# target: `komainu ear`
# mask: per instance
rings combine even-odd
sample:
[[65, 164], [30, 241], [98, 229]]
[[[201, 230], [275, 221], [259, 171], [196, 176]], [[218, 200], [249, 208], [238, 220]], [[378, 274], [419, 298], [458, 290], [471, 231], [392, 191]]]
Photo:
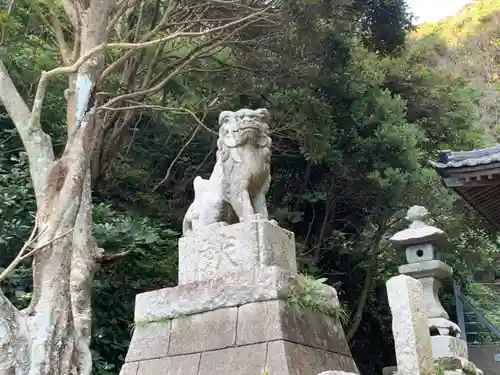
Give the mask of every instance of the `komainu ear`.
[[254, 111], [256, 116], [261, 117], [259, 118], [263, 121], [268, 121], [269, 119], [269, 113], [267, 109], [265, 108], [259, 108], [261, 109], [257, 109]]
[[232, 112], [230, 111], [222, 111], [219, 116], [218, 121], [219, 126], [222, 126], [225, 120], [231, 116], [232, 114]]

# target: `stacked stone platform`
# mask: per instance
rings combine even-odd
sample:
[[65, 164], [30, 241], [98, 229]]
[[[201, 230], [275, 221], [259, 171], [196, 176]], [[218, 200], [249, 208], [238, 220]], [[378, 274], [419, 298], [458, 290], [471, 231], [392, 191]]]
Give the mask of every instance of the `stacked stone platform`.
[[[297, 273], [294, 234], [256, 215], [249, 221], [232, 225], [220, 223], [211, 225], [179, 240], [179, 286], [139, 294], [136, 299], [134, 333], [121, 375], [264, 375], [315, 375], [324, 371], [339, 371], [358, 372], [338, 317], [314, 308], [302, 308], [289, 302], [291, 297], [305, 293], [309, 287], [302, 276]], [[334, 288], [323, 284], [320, 291], [321, 299], [338, 308], [339, 302]]]

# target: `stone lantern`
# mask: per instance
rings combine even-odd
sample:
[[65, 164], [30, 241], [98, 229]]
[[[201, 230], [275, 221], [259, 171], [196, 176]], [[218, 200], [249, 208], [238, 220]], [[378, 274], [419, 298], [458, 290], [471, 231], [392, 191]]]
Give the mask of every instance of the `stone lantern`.
[[433, 356], [437, 358], [468, 358], [466, 341], [460, 339], [460, 327], [449, 320], [449, 316], [441, 304], [438, 293], [443, 282], [452, 278], [453, 272], [452, 268], [439, 259], [439, 246], [446, 243], [447, 237], [443, 231], [426, 223], [429, 213], [425, 207], [419, 206], [414, 206], [409, 209], [406, 217], [410, 224], [408, 228], [395, 234], [390, 240], [398, 248], [405, 250], [407, 263], [399, 267], [399, 273], [412, 277], [420, 281], [423, 287], [424, 304], [431, 336], [432, 336]]
[[410, 276], [418, 280], [422, 283], [424, 290], [424, 302], [427, 315], [429, 319], [429, 324], [438, 329], [440, 334], [444, 335], [459, 336], [460, 331], [456, 325], [448, 320], [449, 316], [443, 307], [439, 299], [438, 293], [443, 281], [450, 280], [453, 274], [453, 269], [438, 259], [438, 246], [447, 242], [446, 234], [441, 230], [433, 226], [425, 224], [425, 220], [429, 217], [429, 212], [423, 206], [413, 206], [408, 210], [407, 217], [411, 224], [408, 228], [395, 234], [390, 240], [399, 248], [405, 248], [407, 264], [399, 266], [399, 273]]

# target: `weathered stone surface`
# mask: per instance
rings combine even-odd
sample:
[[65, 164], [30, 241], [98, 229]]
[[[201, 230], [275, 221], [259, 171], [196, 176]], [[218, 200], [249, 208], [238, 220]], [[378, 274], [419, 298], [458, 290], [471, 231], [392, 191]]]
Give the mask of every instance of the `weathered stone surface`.
[[397, 375], [397, 366], [390, 366], [383, 368], [383, 370], [382, 375]]
[[238, 317], [237, 338], [236, 345], [245, 345], [265, 342], [283, 338], [281, 323], [281, 303], [277, 300], [271, 301], [257, 302], [244, 305], [238, 308]]
[[136, 326], [129, 347], [126, 358], [126, 362], [132, 362], [142, 360], [162, 357], [167, 355], [170, 333], [170, 321], [161, 322], [151, 323], [144, 326]]
[[463, 358], [440, 358], [439, 361], [442, 367], [446, 370], [445, 373], [446, 375], [453, 374], [482, 375], [484, 374], [482, 370], [476, 367], [476, 365], [467, 359]]
[[201, 354], [194, 354], [190, 355], [187, 355], [148, 360], [140, 362], [137, 374], [138, 375], [197, 375], [200, 362]]
[[[213, 310], [226, 307], [240, 306], [249, 303], [261, 301], [275, 300], [286, 296], [292, 287], [299, 287], [297, 280], [301, 277], [295, 273], [276, 267], [266, 267], [262, 266], [251, 270], [231, 273], [217, 279], [183, 285], [172, 288], [167, 288], [140, 294], [136, 296], [135, 311], [135, 323], [160, 319], [173, 318], [180, 315], [189, 315]], [[329, 286], [325, 286], [323, 292], [329, 300], [338, 301], [335, 290]]]
[[431, 332], [438, 330], [440, 335], [449, 336], [460, 338], [461, 334], [460, 327], [456, 324], [445, 318], [429, 318], [428, 321]]
[[317, 313], [311, 310], [299, 310], [289, 306], [283, 301], [274, 301], [251, 303], [238, 308], [238, 322], [237, 345], [242, 345], [275, 340], [285, 340], [350, 356], [350, 351], [343, 330], [334, 318]]
[[322, 374], [317, 374], [320, 375], [357, 375], [353, 373], [349, 373], [341, 371], [327, 371], [325, 372], [320, 373]]
[[442, 283], [442, 281], [451, 278], [453, 271], [448, 265], [438, 260], [432, 260], [415, 263], [399, 266], [399, 273], [418, 279], [422, 283], [424, 294], [424, 299], [425, 311], [429, 319], [430, 318], [449, 318], [448, 314], [441, 304], [438, 293]]
[[432, 345], [423, 303], [423, 289], [420, 282], [412, 278], [405, 275], [401, 275], [392, 278], [386, 283], [387, 288], [388, 298], [393, 320], [392, 325], [397, 361], [398, 375], [434, 375], [434, 364], [432, 356]]
[[442, 285], [442, 281], [434, 277], [426, 277], [420, 278], [419, 276], [418, 280], [422, 285], [423, 289], [423, 293], [424, 299], [423, 298], [425, 312], [428, 318], [439, 318], [448, 319], [449, 315], [441, 304], [439, 296], [439, 290]]
[[198, 375], [261, 375], [265, 368], [266, 356], [266, 343], [230, 348], [208, 352], [203, 352]]
[[137, 362], [133, 362], [129, 363], [124, 363], [120, 371], [120, 375], [135, 375], [137, 374], [138, 366], [139, 363]]
[[398, 232], [389, 239], [397, 246], [404, 247], [427, 243], [434, 244], [445, 242], [446, 238], [446, 234], [441, 230], [435, 227], [426, 224], [425, 221], [429, 217], [429, 213], [425, 207], [421, 206], [413, 206], [408, 210], [406, 219], [410, 221], [411, 223], [408, 229]]
[[295, 238], [294, 233], [278, 226], [276, 222], [263, 220], [260, 220], [255, 227], [257, 234], [258, 243], [259, 265], [272, 266], [277, 266], [289, 270], [293, 272], [297, 272]]
[[210, 350], [220, 349], [235, 345], [236, 335], [237, 313], [237, 307], [232, 307], [174, 319], [172, 323], [170, 343], [168, 355], [174, 355], [194, 353]]
[[266, 371], [273, 375], [314, 375], [326, 371], [343, 371], [359, 373], [353, 359], [343, 355], [286, 341], [279, 340], [279, 341], [268, 342], [267, 361]]
[[459, 357], [460, 358], [468, 358], [468, 351], [467, 344], [464, 340], [458, 339], [454, 337], [448, 336], [432, 336], [431, 339], [434, 359]]
[[261, 219], [259, 215], [254, 215], [247, 221], [231, 225], [220, 223], [214, 224], [199, 230], [191, 235], [179, 239], [179, 285], [220, 277], [231, 272], [250, 269], [262, 266], [277, 266], [292, 271], [297, 271], [294, 234], [269, 221]]
[[271, 140], [267, 123], [268, 113], [267, 109], [241, 109], [235, 112], [223, 110], [219, 117], [219, 136], [217, 144], [218, 149], [216, 163], [209, 179], [205, 180], [197, 176], [194, 181], [195, 195], [195, 200], [188, 209], [183, 222], [183, 235], [190, 235], [207, 226], [219, 222], [230, 222], [234, 221], [230, 212], [235, 212], [240, 222], [247, 220], [250, 215], [260, 214], [264, 219], [268, 218], [266, 195], [269, 188], [271, 179], [270, 172]]
[[434, 260], [436, 251], [435, 252], [435, 247], [431, 244], [421, 244], [417, 245], [406, 247], [406, 258], [409, 263], [417, 263], [425, 261]]
[[[280, 300], [253, 303], [238, 307], [232, 307], [173, 319], [170, 323], [168, 332], [160, 334], [153, 329], [159, 323], [152, 323], [146, 326], [151, 329], [134, 338], [137, 343], [141, 337], [143, 344], [148, 342], [143, 338], [148, 335], [169, 337], [168, 353], [154, 354], [155, 359], [140, 360], [137, 375], [175, 374], [191, 375], [196, 367], [197, 359], [201, 358], [199, 362], [199, 375], [261, 375], [263, 370], [267, 369], [271, 375], [314, 375], [324, 371], [338, 371], [357, 372], [357, 368], [351, 356], [341, 328], [333, 323], [331, 318], [322, 316], [311, 311], [299, 312]], [[331, 288], [325, 288], [325, 294], [331, 296], [334, 304], [338, 302], [335, 291]], [[149, 358], [141, 352], [139, 358]], [[180, 358], [186, 358], [183, 362], [177, 362]], [[189, 353], [198, 355], [192, 358]], [[147, 348], [145, 344], [139, 347]], [[301, 341], [304, 345], [296, 343]]]
[[452, 268], [443, 262], [439, 260], [432, 260], [428, 261], [424, 261], [417, 263], [405, 264], [400, 266], [398, 270], [400, 274], [404, 274], [409, 276], [415, 278], [419, 279], [425, 277], [434, 277], [441, 280], [446, 280], [450, 278], [453, 274]]

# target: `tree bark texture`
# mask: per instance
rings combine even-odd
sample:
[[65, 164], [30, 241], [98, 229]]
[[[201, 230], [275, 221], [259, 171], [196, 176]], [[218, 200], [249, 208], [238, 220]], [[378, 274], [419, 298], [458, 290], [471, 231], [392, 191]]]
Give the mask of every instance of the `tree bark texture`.
[[[85, 61], [70, 77], [67, 113], [68, 140], [64, 153], [59, 159], [55, 160], [50, 137], [41, 129], [39, 120], [43, 99], [43, 91], [36, 95], [31, 111], [14, 86], [2, 62], [0, 60], [0, 98], [16, 127], [28, 154], [31, 176], [33, 181], [37, 203], [36, 225], [38, 234], [30, 250], [33, 254], [33, 294], [29, 307], [19, 312], [0, 290], [0, 375], [90, 375], [92, 365], [90, 350], [91, 317], [90, 290], [98, 253], [92, 234], [90, 171], [90, 157], [95, 129], [95, 109], [92, 102], [92, 93], [103, 64], [103, 52], [98, 52]], [[79, 38], [77, 57], [82, 55], [105, 42], [110, 9], [112, 2], [108, 0], [92, 0], [88, 2], [66, 4], [73, 17], [75, 30]], [[42, 81], [45, 77], [43, 72], [38, 90], [43, 90]]]

